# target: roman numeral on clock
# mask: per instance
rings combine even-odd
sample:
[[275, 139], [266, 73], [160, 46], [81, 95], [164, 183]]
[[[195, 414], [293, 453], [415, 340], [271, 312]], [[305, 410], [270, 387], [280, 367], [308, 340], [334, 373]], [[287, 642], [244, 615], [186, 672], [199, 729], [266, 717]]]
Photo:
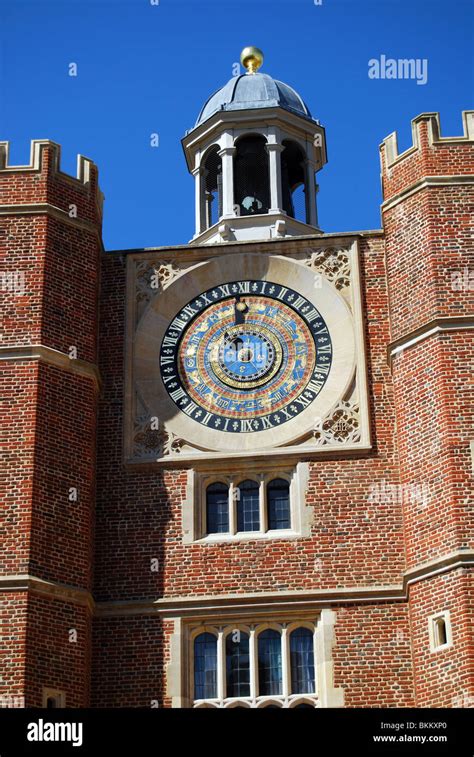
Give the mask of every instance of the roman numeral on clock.
[[195, 410], [199, 410], [198, 405], [192, 401], [190, 401], [183, 410], [183, 412], [189, 416], [192, 416]]
[[198, 311], [191, 306], [189, 305], [188, 305], [183, 308], [182, 313], [188, 316], [188, 318], [195, 315]]
[[252, 427], [252, 421], [250, 420], [244, 420], [244, 419], [240, 421], [240, 431], [243, 432], [252, 432], [253, 428]]
[[[308, 320], [311, 324], [317, 317], [318, 319], [319, 315], [318, 311], [314, 308], [313, 308], [305, 315], [307, 322]], [[326, 330], [325, 327], [322, 331]]]
[[[188, 418], [208, 429], [208, 434], [245, 433], [250, 434], [273, 430], [277, 426], [297, 418], [298, 414], [308, 409], [322, 390], [331, 370], [332, 347], [330, 334], [316, 303], [281, 283], [248, 280], [219, 284], [197, 296], [176, 314], [163, 338], [159, 359], [162, 380], [169, 396], [181, 412], [183, 419]], [[247, 386], [243, 378], [228, 385], [238, 390], [231, 395], [217, 387], [213, 370], [221, 365], [225, 385], [230, 371], [222, 346], [236, 337], [228, 323], [230, 297], [238, 301], [241, 296], [250, 305], [254, 296], [258, 298], [256, 312], [265, 314], [271, 321], [276, 342], [291, 343], [287, 354], [280, 355], [276, 370], [282, 369], [274, 385], [270, 384], [275, 374], [265, 374], [263, 385], [251, 385], [258, 390], [253, 398], [246, 393]], [[264, 338], [260, 332], [260, 327], [249, 318], [242, 326], [243, 337], [248, 333], [254, 356], [256, 376], [260, 378], [261, 366], [256, 348]], [[307, 361], [300, 359], [307, 350], [316, 358], [311, 372]], [[265, 354], [269, 364], [275, 358], [276, 348], [267, 345]], [[233, 412], [231, 418], [219, 414], [227, 411]], [[250, 358], [242, 357], [241, 362], [247, 364]], [[291, 370], [291, 382], [287, 380]]]
[[161, 356], [160, 361], [160, 365], [167, 365], [172, 364], [174, 360], [173, 356]]
[[240, 293], [248, 294], [250, 291], [250, 283], [249, 281], [245, 281], [243, 282], [238, 282], [238, 286], [239, 292]]
[[315, 369], [315, 373], [322, 373], [327, 375], [328, 374], [330, 369], [330, 365], [326, 364], [317, 364]]
[[170, 396], [173, 400], [175, 402], [187, 396], [186, 395], [186, 394], [182, 388], [183, 387], [180, 387], [174, 391], [170, 393]]
[[296, 309], [300, 309], [303, 305], [307, 304], [306, 300], [302, 297], [300, 296], [294, 301], [293, 305]]
[[186, 327], [187, 323], [187, 322], [178, 317], [176, 317], [170, 325], [170, 329], [174, 330], [181, 331]]
[[312, 379], [308, 384], [306, 388], [308, 390], [314, 393], [314, 394], [318, 394], [322, 387], [324, 382], [318, 382]]

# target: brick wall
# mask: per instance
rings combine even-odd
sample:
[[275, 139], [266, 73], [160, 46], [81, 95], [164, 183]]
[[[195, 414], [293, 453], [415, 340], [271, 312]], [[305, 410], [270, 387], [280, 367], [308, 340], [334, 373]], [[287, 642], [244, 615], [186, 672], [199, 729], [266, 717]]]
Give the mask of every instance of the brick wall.
[[[382, 177], [385, 203], [383, 216], [386, 239], [386, 260], [392, 339], [410, 338], [414, 329], [426, 329], [434, 319], [468, 316], [474, 313], [474, 287], [469, 286], [469, 271], [474, 276], [474, 250], [472, 242], [474, 227], [474, 141], [463, 138], [441, 141], [437, 132], [437, 122], [432, 114], [416, 118], [417, 145], [391, 163], [386, 145], [381, 147]], [[452, 330], [434, 333], [408, 347], [394, 357], [393, 370], [401, 482], [404, 489], [403, 506], [407, 563], [410, 568], [474, 546], [474, 525], [472, 516], [474, 501], [470, 442], [474, 437], [473, 366], [474, 334], [459, 327]], [[410, 588], [410, 608], [416, 701], [418, 706], [451, 706], [456, 692], [473, 692], [474, 652], [472, 601], [469, 606], [468, 577], [449, 572], [444, 575], [429, 577]], [[452, 649], [430, 654], [427, 617], [444, 609], [451, 609], [455, 642]], [[416, 498], [409, 488], [414, 484], [423, 489], [424, 497]]]
[[[269, 591], [334, 589], [402, 584], [404, 570], [472, 546], [472, 475], [469, 443], [473, 436], [472, 331], [458, 330], [431, 335], [387, 361], [387, 345], [435, 319], [472, 314], [473, 291], [453, 288], [453, 274], [474, 268], [472, 240], [473, 186], [445, 180], [472, 171], [472, 143], [467, 140], [440, 141], [430, 115], [417, 118], [417, 146], [403, 156], [389, 155], [387, 144], [382, 150], [384, 233], [360, 238], [363, 301], [373, 448], [369, 454], [312, 462], [306, 502], [313, 512], [311, 535], [300, 539], [183, 545], [182, 511], [186, 498], [186, 470], [130, 471], [122, 463], [124, 372], [125, 267], [121, 255], [100, 254], [100, 197], [93, 163], [75, 180], [60, 173], [58, 147], [48, 142], [37, 147], [37, 167], [12, 172], [4, 164], [0, 145], [0, 196], [10, 213], [1, 217], [0, 236], [1, 270], [23, 271], [24, 291], [4, 293], [4, 346], [39, 344], [66, 353], [75, 345], [78, 359], [99, 365], [102, 381], [100, 396], [94, 376], [18, 356], [0, 364], [3, 383], [5, 441], [2, 474], [5, 546], [0, 572], [7, 575], [24, 573], [93, 593], [97, 602]], [[2, 598], [10, 632], [4, 639], [3, 692], [27, 695], [27, 704], [40, 705], [43, 686], [66, 690], [67, 705], [119, 706], [171, 706], [165, 681], [173, 623], [151, 615], [107, 616], [99, 610], [92, 625], [90, 608], [65, 590], [63, 598], [23, 592], [5, 592]], [[336, 643], [333, 651], [335, 686], [344, 688], [347, 707], [456, 706], [456, 697], [473, 696], [472, 592], [467, 569], [458, 568], [411, 583], [408, 600], [337, 604]], [[451, 610], [454, 647], [434, 654], [429, 650], [428, 616], [445, 609]], [[78, 502], [68, 500], [70, 486], [78, 489]], [[77, 630], [77, 642], [70, 642], [70, 629]], [[161, 570], [151, 571], [151, 560], [157, 560]], [[48, 215], [34, 206], [47, 203]], [[77, 219], [69, 216], [71, 205], [77, 209]], [[419, 188], [427, 176], [435, 182]]]
[[[367, 316], [366, 325], [369, 359], [369, 379], [375, 448], [366, 458], [312, 463], [307, 503], [314, 508], [314, 523], [311, 537], [294, 540], [249, 541], [232, 543], [183, 545], [181, 519], [186, 493], [186, 471], [132, 473], [123, 468], [121, 456], [123, 384], [124, 279], [125, 271], [118, 257], [105, 255], [103, 264], [101, 309], [102, 323], [100, 358], [104, 385], [99, 414], [96, 574], [96, 597], [103, 600], [273, 590], [398, 583], [404, 566], [401, 507], [398, 503], [370, 501], [371, 487], [378, 482], [398, 482], [398, 468], [394, 442], [394, 412], [393, 393], [385, 349], [389, 333], [382, 239], [362, 243], [363, 273], [367, 295]], [[157, 558], [163, 569], [159, 574], [150, 570], [151, 558]]]
[[173, 631], [173, 622], [148, 615], [108, 617], [96, 618], [94, 625], [94, 662], [92, 670], [92, 707], [171, 707], [171, 700], [166, 691], [166, 668], [170, 660], [170, 638]]
[[408, 608], [406, 603], [368, 603], [363, 606], [354, 605], [334, 607], [337, 614], [336, 627], [336, 643], [333, 650], [334, 672], [334, 686], [344, 688], [344, 707], [377, 707], [386, 708], [414, 706], [411, 646], [408, 617]]
[[[77, 371], [69, 365], [70, 347], [74, 347], [79, 361], [97, 362], [98, 303], [101, 214], [96, 166], [82, 160], [82, 173], [78, 180], [59, 172], [59, 147], [50, 142], [36, 145], [32, 166], [15, 168], [6, 165], [4, 145], [0, 145], [0, 198], [4, 213], [0, 218], [0, 270], [2, 274], [2, 355], [8, 358], [1, 362], [3, 435], [1, 493], [4, 510], [1, 574], [8, 576], [29, 574], [41, 579], [86, 590], [92, 589], [96, 414], [98, 388], [92, 372]], [[32, 593], [17, 598], [8, 591], [1, 596], [7, 610], [21, 603], [22, 613], [19, 627], [15, 615], [10, 640], [17, 660], [23, 660], [26, 703], [40, 706], [43, 685], [65, 689], [68, 703], [75, 707], [89, 702], [91, 613], [64, 600], [41, 598]], [[67, 627], [80, 627], [80, 640], [76, 646], [65, 642]], [[40, 344], [47, 350], [43, 360], [30, 356]], [[77, 489], [77, 501], [70, 501], [71, 488]], [[64, 366], [47, 362], [62, 356]]]
[[[413, 654], [416, 706], [421, 707], [474, 707], [473, 625], [474, 615], [474, 591], [473, 570], [459, 569], [413, 585], [410, 590], [410, 620]], [[433, 652], [429, 648], [428, 620], [429, 616], [449, 609], [451, 618], [453, 645], [448, 648]]]

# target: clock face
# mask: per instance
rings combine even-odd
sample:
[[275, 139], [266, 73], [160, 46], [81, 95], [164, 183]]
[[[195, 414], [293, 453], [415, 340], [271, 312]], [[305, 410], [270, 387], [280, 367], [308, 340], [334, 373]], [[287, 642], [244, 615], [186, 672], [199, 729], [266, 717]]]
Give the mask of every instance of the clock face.
[[315, 305], [299, 293], [280, 284], [258, 280], [243, 280], [220, 285], [201, 293], [179, 311], [168, 326], [161, 343], [160, 356], [161, 378], [168, 394], [179, 410], [195, 422], [214, 430], [231, 434], [257, 432], [281, 426], [295, 418], [312, 403], [324, 387], [331, 370], [333, 349], [328, 327]]

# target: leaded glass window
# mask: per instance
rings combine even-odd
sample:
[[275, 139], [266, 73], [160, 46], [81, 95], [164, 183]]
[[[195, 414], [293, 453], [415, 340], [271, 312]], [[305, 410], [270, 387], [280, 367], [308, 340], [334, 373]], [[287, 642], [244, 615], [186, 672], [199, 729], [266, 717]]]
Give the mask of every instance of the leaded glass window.
[[291, 689], [292, 694], [305, 693], [314, 693], [315, 687], [314, 653], [313, 642], [313, 633], [307, 628], [301, 627], [296, 629], [291, 633], [290, 640]]
[[217, 697], [217, 638], [213, 634], [205, 632], [197, 636], [194, 642], [194, 695], [195, 699], [209, 699]]

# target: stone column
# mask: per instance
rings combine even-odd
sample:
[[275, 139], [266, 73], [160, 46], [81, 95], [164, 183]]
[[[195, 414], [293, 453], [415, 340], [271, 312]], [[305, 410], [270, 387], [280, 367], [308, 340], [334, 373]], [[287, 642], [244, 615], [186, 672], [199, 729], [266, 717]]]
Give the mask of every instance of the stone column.
[[225, 146], [218, 153], [222, 160], [222, 202], [223, 218], [227, 218], [234, 217], [236, 214], [234, 208], [234, 168], [233, 161], [236, 148], [232, 146]]
[[316, 198], [316, 186], [315, 179], [316, 165], [314, 161], [307, 158], [305, 161], [306, 206], [306, 222], [312, 226], [317, 227], [318, 223], [317, 217]]
[[270, 192], [270, 207], [269, 212], [274, 214], [283, 212], [282, 205], [282, 190], [281, 167], [281, 153], [284, 149], [283, 145], [274, 142], [270, 142], [265, 146], [269, 155], [269, 170]]
[[204, 167], [200, 165], [191, 171], [195, 179], [195, 237], [204, 231], [205, 231], [206, 227], [205, 208], [204, 191]]

